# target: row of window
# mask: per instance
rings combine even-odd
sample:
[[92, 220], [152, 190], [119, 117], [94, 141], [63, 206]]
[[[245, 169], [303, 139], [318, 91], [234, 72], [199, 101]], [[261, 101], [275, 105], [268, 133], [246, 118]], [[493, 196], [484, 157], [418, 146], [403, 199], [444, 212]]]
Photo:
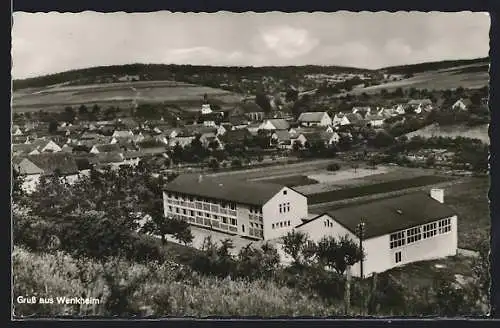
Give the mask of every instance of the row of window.
[[279, 204], [279, 213], [286, 213], [290, 211], [290, 202], [286, 202], [288, 203]]
[[262, 214], [262, 208], [256, 207], [250, 207], [249, 209], [250, 213], [261, 214]]
[[234, 218], [227, 217], [219, 215], [216, 215], [205, 212], [191, 210], [181, 209], [178, 207], [173, 208], [172, 206], [169, 206], [168, 211], [169, 212], [173, 214], [179, 214], [190, 217], [206, 217], [204, 218], [220, 221], [225, 224], [230, 224], [236, 226], [238, 221]]
[[263, 224], [261, 224], [250, 222], [249, 225], [250, 223], [250, 227], [255, 228], [259, 228], [263, 229]]
[[447, 218], [436, 222], [429, 223], [421, 226], [411, 228], [404, 231], [397, 232], [390, 235], [390, 249], [400, 247], [406, 244], [410, 244], [421, 240], [431, 238], [439, 234], [443, 234], [447, 233], [451, 231], [451, 218]]
[[199, 202], [204, 203], [208, 205], [219, 205], [224, 208], [229, 208], [227, 209], [235, 210], [236, 209], [236, 205], [235, 203], [220, 201], [211, 200], [203, 198], [199, 198], [192, 196], [186, 196], [182, 197], [177, 194], [173, 194], [169, 193], [167, 195], [168, 198], [183, 201], [195, 202]]
[[272, 225], [272, 229], [287, 227], [291, 226], [291, 221], [289, 220], [290, 221], [285, 221], [279, 222], [275, 224], [274, 222]]
[[327, 227], [333, 227], [333, 222], [332, 222], [329, 220], [325, 220], [324, 222], [324, 226]]
[[192, 217], [184, 216], [177, 214], [172, 214], [173, 218], [180, 219], [193, 223], [206, 226], [209, 227], [226, 231], [235, 232], [237, 232], [237, 222], [232, 222], [235, 224], [233, 225], [225, 224], [215, 220], [211, 220], [207, 218], [197, 217]]

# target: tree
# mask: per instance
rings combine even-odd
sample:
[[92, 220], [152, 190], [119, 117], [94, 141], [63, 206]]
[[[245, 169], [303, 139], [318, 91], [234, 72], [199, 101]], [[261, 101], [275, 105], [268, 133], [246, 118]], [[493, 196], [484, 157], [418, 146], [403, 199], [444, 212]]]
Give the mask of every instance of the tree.
[[318, 242], [316, 249], [316, 254], [319, 262], [323, 265], [334, 269], [338, 274], [343, 275], [348, 267], [362, 260], [363, 256], [359, 247], [354, 241], [347, 236], [344, 236], [337, 241], [335, 238], [330, 236], [331, 237], [325, 237]]
[[49, 122], [48, 131], [51, 134], [55, 134], [57, 132], [58, 128], [58, 122], [54, 120], [53, 120]]
[[87, 107], [83, 104], [79, 106], [78, 111], [79, 115], [84, 115], [88, 113], [88, 111]]
[[236, 158], [232, 160], [231, 165], [232, 168], [240, 168], [242, 167], [242, 163], [241, 159], [237, 158]]
[[290, 256], [293, 260], [295, 265], [301, 265], [302, 261], [303, 255], [302, 253], [308, 240], [308, 238], [306, 234], [300, 231], [291, 231], [286, 234], [283, 238], [283, 248], [284, 252]]
[[298, 91], [293, 89], [290, 89], [286, 91], [285, 98], [286, 102], [296, 102], [298, 99]]
[[220, 165], [219, 161], [215, 158], [210, 158], [208, 163], [208, 167], [214, 171], [217, 171], [219, 169]]
[[262, 108], [265, 113], [269, 113], [272, 110], [269, 99], [264, 93], [258, 92], [255, 97], [255, 102], [258, 106]]

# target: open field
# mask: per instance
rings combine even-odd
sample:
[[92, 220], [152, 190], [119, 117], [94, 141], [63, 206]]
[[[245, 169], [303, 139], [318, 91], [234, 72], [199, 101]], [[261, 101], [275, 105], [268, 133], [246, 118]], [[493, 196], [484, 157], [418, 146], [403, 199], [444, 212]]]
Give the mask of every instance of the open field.
[[17, 112], [39, 110], [46, 107], [49, 108], [56, 106], [75, 105], [84, 103], [87, 104], [101, 104], [130, 103], [135, 100], [139, 103], [144, 102], [178, 102], [201, 101], [206, 93], [211, 99], [215, 99], [223, 103], [235, 103], [240, 100], [240, 96], [224, 90], [178, 82], [168, 81], [143, 81], [141, 82], [129, 82], [66, 87], [66, 86], [51, 87], [42, 89], [26, 90], [26, 89], [13, 93], [13, 107]]
[[258, 180], [258, 181], [262, 181], [268, 183], [272, 183], [284, 185], [288, 187], [294, 187], [308, 185], [316, 184], [319, 182], [316, 180], [312, 179], [307, 176], [303, 175], [290, 175], [292, 176], [278, 177], [274, 177], [276, 178]]
[[406, 135], [409, 139], [415, 136], [420, 136], [426, 138], [441, 136], [442, 137], [451, 137], [449, 138], [464, 137], [478, 139], [487, 144], [491, 143], [488, 134], [488, 125], [486, 124], [478, 126], [470, 127], [462, 125], [440, 126], [436, 124], [432, 124], [421, 129], [411, 132]]
[[458, 247], [468, 249], [477, 249], [476, 245], [480, 242], [490, 239], [490, 230], [491, 218], [490, 218], [488, 201], [489, 181], [489, 177], [468, 178], [467, 182], [450, 186], [445, 189], [445, 203], [456, 211], [458, 215]]
[[460, 87], [474, 89], [480, 88], [488, 85], [489, 79], [488, 66], [484, 64], [478, 64], [459, 66], [452, 68], [421, 73], [416, 74], [411, 78], [386, 83], [374, 86], [370, 86], [365, 88], [358, 88], [351, 91], [350, 94], [360, 94], [364, 92], [368, 94], [373, 93], [379, 93], [383, 88], [390, 92], [400, 88], [406, 89], [410, 88], [434, 90], [439, 90], [454, 89]]
[[404, 179], [395, 180], [360, 186], [311, 194], [308, 195], [308, 203], [312, 205], [331, 202], [358, 197], [376, 194], [381, 194], [406, 189], [436, 184], [453, 180], [453, 178], [433, 175], [429, 175], [425, 176], [421, 176]]

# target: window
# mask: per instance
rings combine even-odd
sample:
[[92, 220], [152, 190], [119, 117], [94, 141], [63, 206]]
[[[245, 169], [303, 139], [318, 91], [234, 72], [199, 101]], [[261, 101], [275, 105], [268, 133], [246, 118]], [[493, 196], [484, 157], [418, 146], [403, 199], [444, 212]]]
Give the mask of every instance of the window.
[[209, 213], [205, 213], [205, 217], [209, 218], [210, 216], [210, 214]]
[[420, 227], [413, 227], [415, 228], [408, 229], [407, 232], [407, 244], [409, 244], [418, 241], [422, 239], [422, 235], [420, 229]]
[[198, 216], [202, 216], [202, 212], [200, 211], [196, 212], [198, 213]]
[[451, 231], [451, 219], [449, 218], [441, 220], [440, 220], [438, 224], [438, 232], [439, 234], [443, 234]]
[[292, 225], [291, 224], [291, 221], [288, 221], [288, 226]]
[[272, 227], [272, 229], [275, 229], [275, 224], [273, 222]]
[[179, 208], [176, 208], [176, 213], [179, 213]]
[[169, 206], [168, 208], [171, 213], [173, 210], [172, 206]]
[[290, 210], [290, 204], [288, 201], [287, 206], [287, 212], [291, 211]]
[[399, 251], [395, 253], [395, 263], [400, 263], [402, 260], [402, 256], [401, 251]]
[[190, 213], [191, 216], [194, 216], [195, 215], [193, 210], [191, 210]]
[[226, 217], [222, 217], [222, 221], [225, 225], [226, 223], [227, 225], [228, 221]]
[[282, 207], [284, 205], [280, 204], [279, 205], [279, 213], [282, 213], [283, 212]]
[[231, 225], [236, 226], [237, 224], [237, 220], [235, 219], [231, 219]]
[[287, 190], [284, 190], [283, 193], [283, 195], [287, 195]]
[[242, 230], [243, 234], [245, 231], [245, 227], [246, 226], [242, 225]]
[[403, 246], [404, 244], [405, 246], [405, 232], [403, 231], [395, 233], [394, 233], [390, 235], [390, 247], [391, 249]]
[[423, 238], [425, 239], [430, 238], [436, 235], [437, 233], [437, 223], [435, 222], [431, 223], [430, 223], [423, 226]]

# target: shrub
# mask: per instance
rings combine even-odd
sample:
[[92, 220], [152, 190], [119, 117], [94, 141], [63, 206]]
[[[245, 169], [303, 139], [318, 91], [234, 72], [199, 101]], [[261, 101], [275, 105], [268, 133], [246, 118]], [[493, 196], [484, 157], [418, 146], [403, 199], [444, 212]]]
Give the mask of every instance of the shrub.
[[340, 165], [337, 163], [332, 163], [327, 166], [327, 170], [330, 171], [338, 171], [340, 169]]

